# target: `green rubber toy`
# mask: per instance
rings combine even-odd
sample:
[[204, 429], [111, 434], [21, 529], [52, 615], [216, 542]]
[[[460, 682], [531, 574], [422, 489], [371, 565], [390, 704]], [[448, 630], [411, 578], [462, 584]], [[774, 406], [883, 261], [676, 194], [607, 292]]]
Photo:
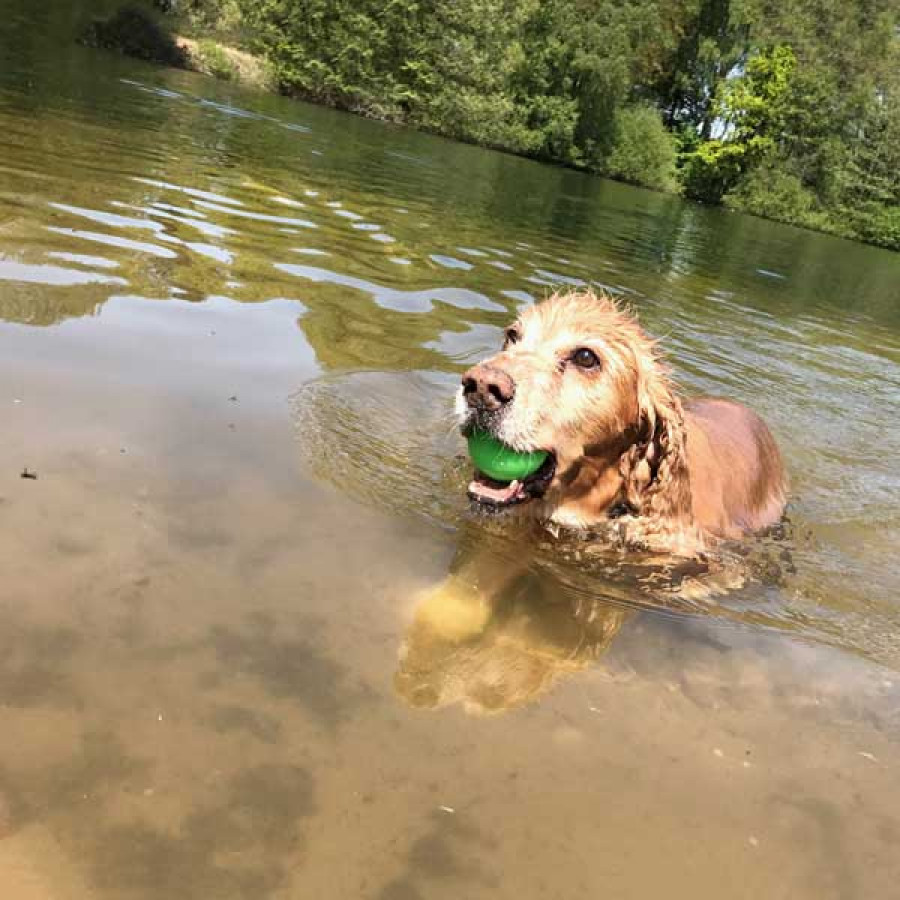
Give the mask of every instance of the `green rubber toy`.
[[548, 457], [547, 451], [519, 452], [508, 447], [484, 431], [474, 430], [468, 438], [468, 448], [470, 457], [478, 470], [495, 481], [509, 482], [527, 477], [537, 471]]

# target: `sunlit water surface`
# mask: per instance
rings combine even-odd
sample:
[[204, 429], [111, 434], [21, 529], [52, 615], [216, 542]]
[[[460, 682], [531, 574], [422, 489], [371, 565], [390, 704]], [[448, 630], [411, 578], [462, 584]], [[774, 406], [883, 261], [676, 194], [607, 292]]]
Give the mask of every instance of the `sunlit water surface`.
[[[888, 898], [900, 877], [900, 553], [900, 256], [453, 143], [87, 51], [31, 26], [38, 11], [8, 3], [0, 92], [0, 876], [2, 898], [254, 900], [319, 896], [337, 898]], [[417, 596], [441, 580], [463, 542], [515, 553], [517, 537], [467, 514], [462, 442], [452, 427], [450, 398], [462, 369], [497, 346], [504, 323], [555, 286], [588, 284], [621, 295], [663, 342], [684, 392], [728, 395], [755, 407], [773, 425], [791, 474], [793, 495], [783, 533], [734, 549], [741, 575], [706, 591], [673, 591], [694, 575], [553, 541], [536, 555], [532, 575], [497, 603], [486, 626], [460, 640], [435, 629]]]

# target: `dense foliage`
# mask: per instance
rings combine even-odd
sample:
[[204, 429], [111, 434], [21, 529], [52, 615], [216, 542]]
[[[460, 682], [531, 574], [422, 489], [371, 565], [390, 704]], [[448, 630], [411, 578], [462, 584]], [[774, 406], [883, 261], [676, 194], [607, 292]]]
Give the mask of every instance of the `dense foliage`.
[[89, 46], [113, 50], [142, 59], [177, 67], [185, 65], [185, 55], [168, 32], [159, 26], [143, 7], [135, 5], [125, 5], [106, 19], [95, 19], [88, 23], [79, 35], [79, 40]]
[[449, 136], [586, 169], [658, 189], [683, 191], [687, 196], [900, 249], [900, 0], [157, 0], [174, 6], [209, 27], [239, 28], [269, 60], [285, 93], [443, 133]]

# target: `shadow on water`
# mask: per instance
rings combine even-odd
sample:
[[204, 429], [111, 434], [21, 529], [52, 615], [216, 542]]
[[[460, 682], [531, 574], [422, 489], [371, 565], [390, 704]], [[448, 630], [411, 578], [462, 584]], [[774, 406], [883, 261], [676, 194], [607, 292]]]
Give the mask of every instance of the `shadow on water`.
[[451, 881], [462, 889], [497, 890], [498, 877], [472, 863], [471, 850], [489, 851], [497, 847], [497, 840], [473, 824], [467, 824], [440, 811], [435, 811], [431, 816], [424, 832], [415, 839], [407, 852], [402, 873], [385, 885], [376, 896], [376, 900], [421, 900], [428, 895], [426, 887], [419, 889], [423, 882]]
[[[241, 631], [220, 625], [213, 629], [208, 643], [215, 653], [218, 665], [212, 674], [204, 679], [205, 686], [212, 687], [220, 684], [222, 679], [243, 675], [254, 678], [270, 696], [298, 702], [325, 727], [333, 728], [364, 704], [368, 695], [362, 687], [354, 684], [348, 668], [322, 651], [321, 629], [314, 623], [305, 622], [303, 638], [288, 638], [274, 634], [274, 624], [258, 617], [251, 617], [247, 628]], [[258, 733], [266, 730], [266, 721], [250, 718], [245, 726]], [[267, 726], [271, 734], [272, 722]]]
[[84, 812], [84, 799], [102, 797], [109, 788], [130, 782], [148, 771], [148, 763], [129, 754], [116, 734], [107, 730], [88, 730], [84, 731], [66, 759], [25, 775], [0, 772], [0, 787], [9, 810], [7, 833], [11, 833], [37, 819], [49, 816], [58, 817], [81, 816]]
[[70, 659], [83, 642], [83, 636], [73, 628], [66, 626], [51, 626], [25, 625], [8, 613], [0, 616], [0, 697], [5, 705], [21, 708], [36, 706], [45, 706], [63, 708], [79, 708], [83, 702], [72, 682], [69, 666]]
[[[4, 710], [15, 711], [13, 736], [29, 721], [40, 727], [23, 752], [7, 743], [0, 766], [0, 841], [38, 832], [53, 835], [91, 885], [91, 895], [127, 898], [179, 897], [188, 900], [247, 900], [272, 896], [292, 877], [303, 852], [303, 821], [316, 812], [313, 778], [306, 768], [287, 761], [279, 749], [284, 722], [262, 709], [231, 703], [201, 702], [202, 714], [196, 726], [206, 749], [213, 753], [211, 732], [227, 740], [243, 734], [267, 749], [271, 762], [253, 752], [235, 767], [233, 753], [210, 759], [200, 783], [161, 792], [161, 808], [148, 784], [166, 782], [167, 759], [153, 740], [137, 752], [130, 734], [91, 698], [92, 709], [87, 708], [88, 687], [83, 682], [91, 669], [78, 655], [91, 652], [81, 629], [30, 625], [11, 615], [3, 615], [0, 696]], [[309, 641], [277, 637], [264, 616], [252, 615], [244, 628], [214, 627], [208, 640], [165, 650], [169, 667], [177, 660], [197, 665], [212, 649], [220, 678], [239, 679], [246, 676], [258, 683], [264, 695], [296, 703], [328, 730], [347, 718], [364, 698], [363, 691], [348, 687], [345, 669], [325, 656], [314, 628], [307, 629]], [[109, 679], [129, 683], [133, 666], [152, 657], [151, 634], [126, 649], [132, 664], [121, 667], [114, 639], [104, 647]]]
[[301, 849], [300, 822], [315, 811], [312, 781], [305, 769], [286, 765], [266, 765], [239, 770], [213, 799], [189, 813], [173, 833], [134, 823], [110, 827], [97, 836], [97, 857], [94, 867], [94, 884], [114, 896], [136, 898], [182, 897], [186, 900], [203, 900], [214, 897], [224, 900], [246, 900], [271, 896], [288, 877], [287, 861]]
[[222, 704], [215, 707], [209, 718], [211, 726], [219, 732], [230, 733], [235, 732], [249, 734], [258, 740], [272, 745], [277, 742], [282, 733], [282, 724], [274, 717], [242, 706], [227, 704]]

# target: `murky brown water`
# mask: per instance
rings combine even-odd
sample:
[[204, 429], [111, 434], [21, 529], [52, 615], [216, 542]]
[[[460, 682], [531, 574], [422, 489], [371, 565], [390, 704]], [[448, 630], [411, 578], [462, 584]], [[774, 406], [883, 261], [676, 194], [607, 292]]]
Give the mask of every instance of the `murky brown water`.
[[[61, 43], [68, 22], [7, 2], [0, 101], [0, 897], [12, 900], [279, 900], [309, 896], [411, 900], [415, 898], [890, 898], [900, 875], [900, 566], [899, 559], [900, 257], [273, 98], [251, 96], [181, 73], [156, 70]], [[465, 600], [437, 608], [420, 597], [446, 575], [461, 544], [491, 541], [499, 557], [516, 549], [515, 535], [467, 518], [449, 401], [459, 370], [492, 347], [513, 310], [556, 284], [584, 281], [627, 294], [651, 331], [665, 339], [685, 390], [728, 394], [761, 410], [779, 436], [795, 487], [785, 536], [746, 546], [739, 583], [711, 598], [667, 590], [684, 575], [560, 546], [538, 556], [532, 575], [486, 610]]]

